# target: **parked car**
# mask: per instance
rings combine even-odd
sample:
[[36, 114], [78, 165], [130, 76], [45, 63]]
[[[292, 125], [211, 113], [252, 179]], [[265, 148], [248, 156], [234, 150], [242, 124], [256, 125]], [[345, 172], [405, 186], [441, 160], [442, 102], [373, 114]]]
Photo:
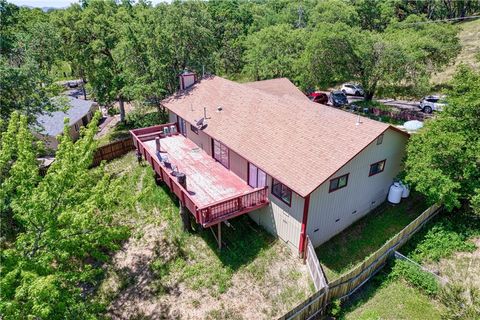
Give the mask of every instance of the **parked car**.
[[323, 92], [316, 91], [309, 94], [308, 97], [311, 101], [322, 104], [327, 104], [329, 99], [327, 94]]
[[362, 86], [354, 84], [346, 83], [347, 84], [343, 84], [340, 90], [346, 94], [346, 95], [363, 96], [364, 94], [364, 90]]
[[419, 106], [422, 110], [423, 112], [427, 113], [431, 113], [434, 111], [442, 111], [444, 106], [446, 106], [445, 97], [443, 96], [437, 96], [433, 95], [431, 96], [427, 96], [422, 99]]
[[334, 91], [330, 93], [329, 102], [335, 107], [340, 107], [348, 104], [348, 100], [346, 94], [342, 91]]

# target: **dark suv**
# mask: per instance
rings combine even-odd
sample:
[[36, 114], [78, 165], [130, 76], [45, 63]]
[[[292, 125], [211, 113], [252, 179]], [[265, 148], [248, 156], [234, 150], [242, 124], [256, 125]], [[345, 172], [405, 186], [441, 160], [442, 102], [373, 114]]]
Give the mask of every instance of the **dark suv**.
[[329, 102], [335, 107], [341, 107], [348, 104], [348, 100], [346, 95], [344, 92], [340, 91], [332, 91], [330, 94]]

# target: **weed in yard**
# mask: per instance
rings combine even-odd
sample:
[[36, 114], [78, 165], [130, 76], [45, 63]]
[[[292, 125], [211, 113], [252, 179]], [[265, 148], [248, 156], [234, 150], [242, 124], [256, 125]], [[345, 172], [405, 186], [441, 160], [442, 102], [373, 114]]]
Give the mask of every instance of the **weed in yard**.
[[430, 261], [437, 261], [442, 258], [448, 257], [455, 252], [461, 251], [470, 252], [475, 250], [475, 244], [468, 240], [474, 237], [480, 235], [480, 218], [466, 210], [457, 210], [451, 213], [444, 212], [433, 219], [421, 230], [411, 238], [401, 250], [405, 254], [410, 258], [420, 263]]
[[422, 270], [416, 265], [404, 260], [395, 260], [393, 263], [392, 270], [388, 277], [395, 278], [399, 277], [404, 279], [411, 285], [421, 290], [428, 295], [434, 296], [439, 292], [440, 286], [436, 278], [431, 274]]

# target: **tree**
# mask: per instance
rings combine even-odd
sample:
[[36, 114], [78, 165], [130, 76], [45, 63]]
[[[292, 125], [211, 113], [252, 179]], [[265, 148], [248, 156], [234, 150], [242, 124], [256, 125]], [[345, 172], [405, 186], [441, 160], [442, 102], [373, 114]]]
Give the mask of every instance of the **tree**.
[[359, 16], [354, 6], [346, 1], [342, 0], [328, 0], [324, 1], [319, 1], [315, 7], [312, 11], [309, 19], [309, 23], [313, 26], [323, 23], [343, 23], [350, 26], [358, 26], [360, 22]]
[[[96, 144], [93, 138], [97, 130], [97, 122], [100, 116], [98, 112], [86, 130], [82, 128], [82, 136], [76, 143], [72, 142], [69, 135], [69, 126], [65, 125], [64, 133], [60, 138], [60, 143], [55, 160], [44, 178], [39, 177], [32, 142], [32, 137], [24, 117], [15, 138], [18, 149], [9, 170], [8, 177], [2, 185], [2, 194], [10, 193], [9, 202], [20, 229], [13, 242], [4, 245], [5, 249], [1, 251], [0, 311], [4, 319], [25, 319], [29, 318], [42, 319], [93, 319], [101, 309], [93, 302], [87, 288], [93, 284], [102, 272], [97, 263], [106, 260], [108, 251], [118, 248], [118, 241], [127, 237], [126, 229], [113, 223], [110, 208], [118, 195], [102, 167], [94, 171], [89, 170]], [[13, 115], [11, 123], [19, 116]]]
[[480, 168], [478, 164], [480, 160], [480, 73], [463, 66], [458, 71], [451, 83], [452, 88], [448, 93], [448, 105], [443, 112], [439, 114], [435, 120], [427, 121], [425, 126], [419, 133], [412, 136], [407, 148], [406, 170], [407, 174], [406, 178], [408, 182], [414, 185], [416, 189], [426, 195], [430, 202], [444, 204], [447, 209], [451, 210], [464, 204], [470, 205], [476, 213], [480, 213], [479, 201], [480, 195]]
[[29, 122], [34, 122], [36, 114], [55, 109], [50, 102], [50, 98], [59, 93], [59, 88], [54, 85], [48, 73], [56, 57], [56, 47], [58, 43], [58, 38], [45, 13], [40, 10], [32, 10], [13, 6], [0, 1], [0, 10], [2, 23], [1, 32], [2, 38], [0, 64], [0, 118], [7, 121], [13, 111], [20, 111], [28, 117]]
[[245, 63], [244, 72], [251, 78], [258, 80], [269, 79], [279, 77], [287, 77], [294, 80], [296, 76], [296, 64], [303, 49], [305, 36], [305, 30], [301, 29], [294, 29], [288, 25], [283, 24], [265, 28], [248, 36], [246, 40]]
[[[394, 94], [402, 90], [415, 95], [422, 95], [428, 88], [428, 80], [433, 72], [439, 70], [455, 57], [460, 48], [456, 34], [456, 29], [447, 25], [410, 25], [410, 21], [420, 21], [413, 17], [404, 22], [391, 24], [384, 32], [364, 30], [357, 27], [351, 27], [341, 23], [330, 24], [326, 23], [317, 25], [308, 42], [301, 61], [302, 82], [305, 87], [326, 87], [345, 81], [356, 81], [361, 83], [365, 90], [366, 100], [371, 100], [376, 92], [381, 89], [383, 93]], [[439, 40], [438, 34], [442, 35]]]

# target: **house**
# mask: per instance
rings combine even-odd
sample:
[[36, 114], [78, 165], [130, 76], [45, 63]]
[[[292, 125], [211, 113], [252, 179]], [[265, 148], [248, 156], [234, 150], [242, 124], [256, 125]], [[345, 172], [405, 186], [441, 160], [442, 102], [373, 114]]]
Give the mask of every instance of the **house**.
[[33, 132], [37, 137], [45, 142], [47, 149], [56, 150], [58, 146], [58, 142], [57, 137], [63, 133], [64, 125], [64, 119], [69, 118], [70, 135], [73, 140], [78, 139], [80, 134], [80, 127], [85, 126], [90, 122], [96, 110], [98, 110], [98, 106], [95, 101], [79, 99], [69, 96], [58, 98], [61, 104], [66, 104], [66, 110], [61, 110], [49, 113], [42, 114], [37, 117], [38, 129], [40, 130]]
[[[131, 131], [137, 149], [154, 168], [158, 175], [179, 197], [200, 224], [207, 227], [241, 214], [248, 214], [255, 221], [302, 255], [307, 234], [315, 247], [322, 244], [385, 201], [390, 185], [400, 170], [408, 135], [392, 126], [337, 109], [312, 102], [286, 78], [240, 84], [214, 75], [184, 88], [181, 78], [181, 90], [162, 102], [169, 111], [170, 124]], [[184, 172], [187, 178], [187, 187], [184, 188], [175, 181], [175, 172]], [[168, 157], [167, 164], [174, 169], [166, 169], [165, 162]]]

